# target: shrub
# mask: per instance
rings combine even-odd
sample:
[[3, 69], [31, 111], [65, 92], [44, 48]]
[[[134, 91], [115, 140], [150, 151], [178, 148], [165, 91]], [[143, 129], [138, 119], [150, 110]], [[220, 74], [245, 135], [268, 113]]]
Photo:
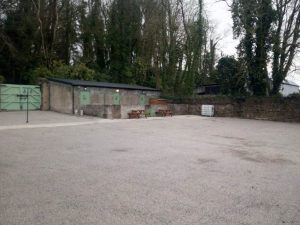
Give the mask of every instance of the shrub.
[[94, 70], [90, 69], [84, 64], [80, 63], [73, 66], [71, 66], [69, 76], [68, 78], [72, 79], [83, 80], [94, 80], [96, 74]]
[[52, 73], [47, 67], [41, 66], [27, 72], [25, 77], [26, 77], [27, 82], [30, 84], [36, 84], [38, 82], [39, 78], [43, 78], [52, 77], [53, 75]]
[[67, 65], [59, 61], [55, 61], [52, 68], [50, 69], [44, 66], [38, 67], [34, 69], [29, 71], [26, 75], [26, 80], [31, 84], [35, 84], [37, 83], [39, 78], [55, 77], [56, 78], [74, 79], [81, 80], [95, 80], [96, 78], [96, 72], [93, 70], [87, 67], [85, 64], [81, 63], [73, 65]]

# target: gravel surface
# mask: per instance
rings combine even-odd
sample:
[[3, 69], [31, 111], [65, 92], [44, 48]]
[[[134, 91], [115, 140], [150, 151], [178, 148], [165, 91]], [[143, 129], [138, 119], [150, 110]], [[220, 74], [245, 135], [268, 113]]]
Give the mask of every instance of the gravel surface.
[[[62, 126], [9, 129], [0, 130], [0, 225], [38, 224], [115, 225], [152, 225], [156, 224], [189, 225], [199, 224], [212, 225], [258, 225], [300, 224], [300, 124], [223, 118], [206, 118], [194, 116], [181, 116], [169, 118], [130, 120], [117, 120], [100, 123], [96, 120], [92, 123], [63, 126], [63, 122], [73, 122], [74, 116], [54, 115], [61, 120]], [[7, 120], [3, 125], [8, 126], [18, 124]], [[46, 119], [51, 123], [51, 112]], [[39, 123], [45, 123], [41, 114]]]

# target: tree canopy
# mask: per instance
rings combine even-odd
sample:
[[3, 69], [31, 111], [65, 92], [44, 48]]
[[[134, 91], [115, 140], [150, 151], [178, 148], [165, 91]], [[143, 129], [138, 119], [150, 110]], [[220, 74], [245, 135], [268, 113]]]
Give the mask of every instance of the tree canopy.
[[15, 83], [35, 83], [39, 77], [58, 76], [67, 78], [86, 79], [136, 84], [161, 88], [165, 95], [192, 95], [195, 87], [211, 82], [227, 83], [229, 75], [225, 65], [230, 66], [234, 72], [238, 65], [238, 72], [230, 73], [231, 80], [228, 84], [243, 78], [245, 89], [254, 95], [277, 94], [281, 83], [287, 76], [299, 48], [300, 24], [300, 0], [233, 0], [228, 3], [231, 9], [233, 22], [233, 31], [239, 42], [236, 60], [230, 57], [222, 59], [216, 69], [216, 63], [219, 54], [217, 50], [218, 39], [214, 35], [205, 13], [203, 0], [194, 1], [180, 0], [23, 0], [1, 0], [0, 5], [0, 73], [6, 82]]
[[[203, 56], [208, 53], [204, 50], [209, 43], [207, 42], [208, 24], [203, 12], [203, 2], [199, 0], [197, 8], [190, 6], [181, 0], [113, 0], [109, 1], [99, 0], [80, 1], [74, 0], [5, 0], [0, 6], [1, 21], [0, 26], [1, 49], [0, 58], [0, 74], [4, 75], [7, 82], [20, 83], [28, 83], [37, 81], [36, 76], [44, 76], [49, 75], [69, 77], [77, 67], [89, 69], [94, 71], [91, 76], [74, 76], [78, 78], [113, 81], [111, 82], [134, 83], [161, 88], [167, 95], [182, 94], [190, 95], [202, 75], [201, 70], [204, 63]], [[57, 68], [63, 69], [64, 73], [56, 72]]]

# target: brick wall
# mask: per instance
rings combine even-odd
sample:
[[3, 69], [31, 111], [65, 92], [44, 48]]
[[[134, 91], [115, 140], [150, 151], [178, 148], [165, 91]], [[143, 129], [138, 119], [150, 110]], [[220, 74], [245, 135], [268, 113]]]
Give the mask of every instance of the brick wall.
[[290, 122], [300, 122], [300, 97], [290, 98], [250, 98], [241, 100], [226, 98], [212, 98], [202, 98], [190, 100], [183, 104], [175, 103], [171, 103], [168, 107], [172, 110], [175, 115], [182, 115], [186, 114], [193, 115], [201, 115], [201, 104], [211, 104], [215, 106], [215, 116], [220, 117], [236, 117], [252, 119], [257, 119], [277, 121]]
[[300, 99], [262, 99], [258, 100], [250, 99], [240, 104], [241, 106], [239, 113], [242, 118], [259, 119], [263, 119], [276, 121], [293, 122], [300, 122]]
[[102, 118], [113, 119], [117, 119], [121, 118], [121, 106], [119, 105], [87, 105], [82, 107], [83, 110], [85, 115], [101, 117]]

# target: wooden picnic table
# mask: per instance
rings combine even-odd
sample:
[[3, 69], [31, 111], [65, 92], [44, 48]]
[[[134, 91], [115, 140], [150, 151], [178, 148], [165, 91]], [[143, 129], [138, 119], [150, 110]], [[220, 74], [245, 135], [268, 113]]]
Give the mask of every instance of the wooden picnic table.
[[147, 118], [146, 113], [145, 115], [145, 110], [132, 110], [132, 111], [128, 113], [129, 119], [135, 118], [138, 119], [142, 117]]
[[167, 110], [159, 109], [156, 113], [156, 115], [164, 117], [169, 116], [173, 116], [173, 112], [171, 110]]

